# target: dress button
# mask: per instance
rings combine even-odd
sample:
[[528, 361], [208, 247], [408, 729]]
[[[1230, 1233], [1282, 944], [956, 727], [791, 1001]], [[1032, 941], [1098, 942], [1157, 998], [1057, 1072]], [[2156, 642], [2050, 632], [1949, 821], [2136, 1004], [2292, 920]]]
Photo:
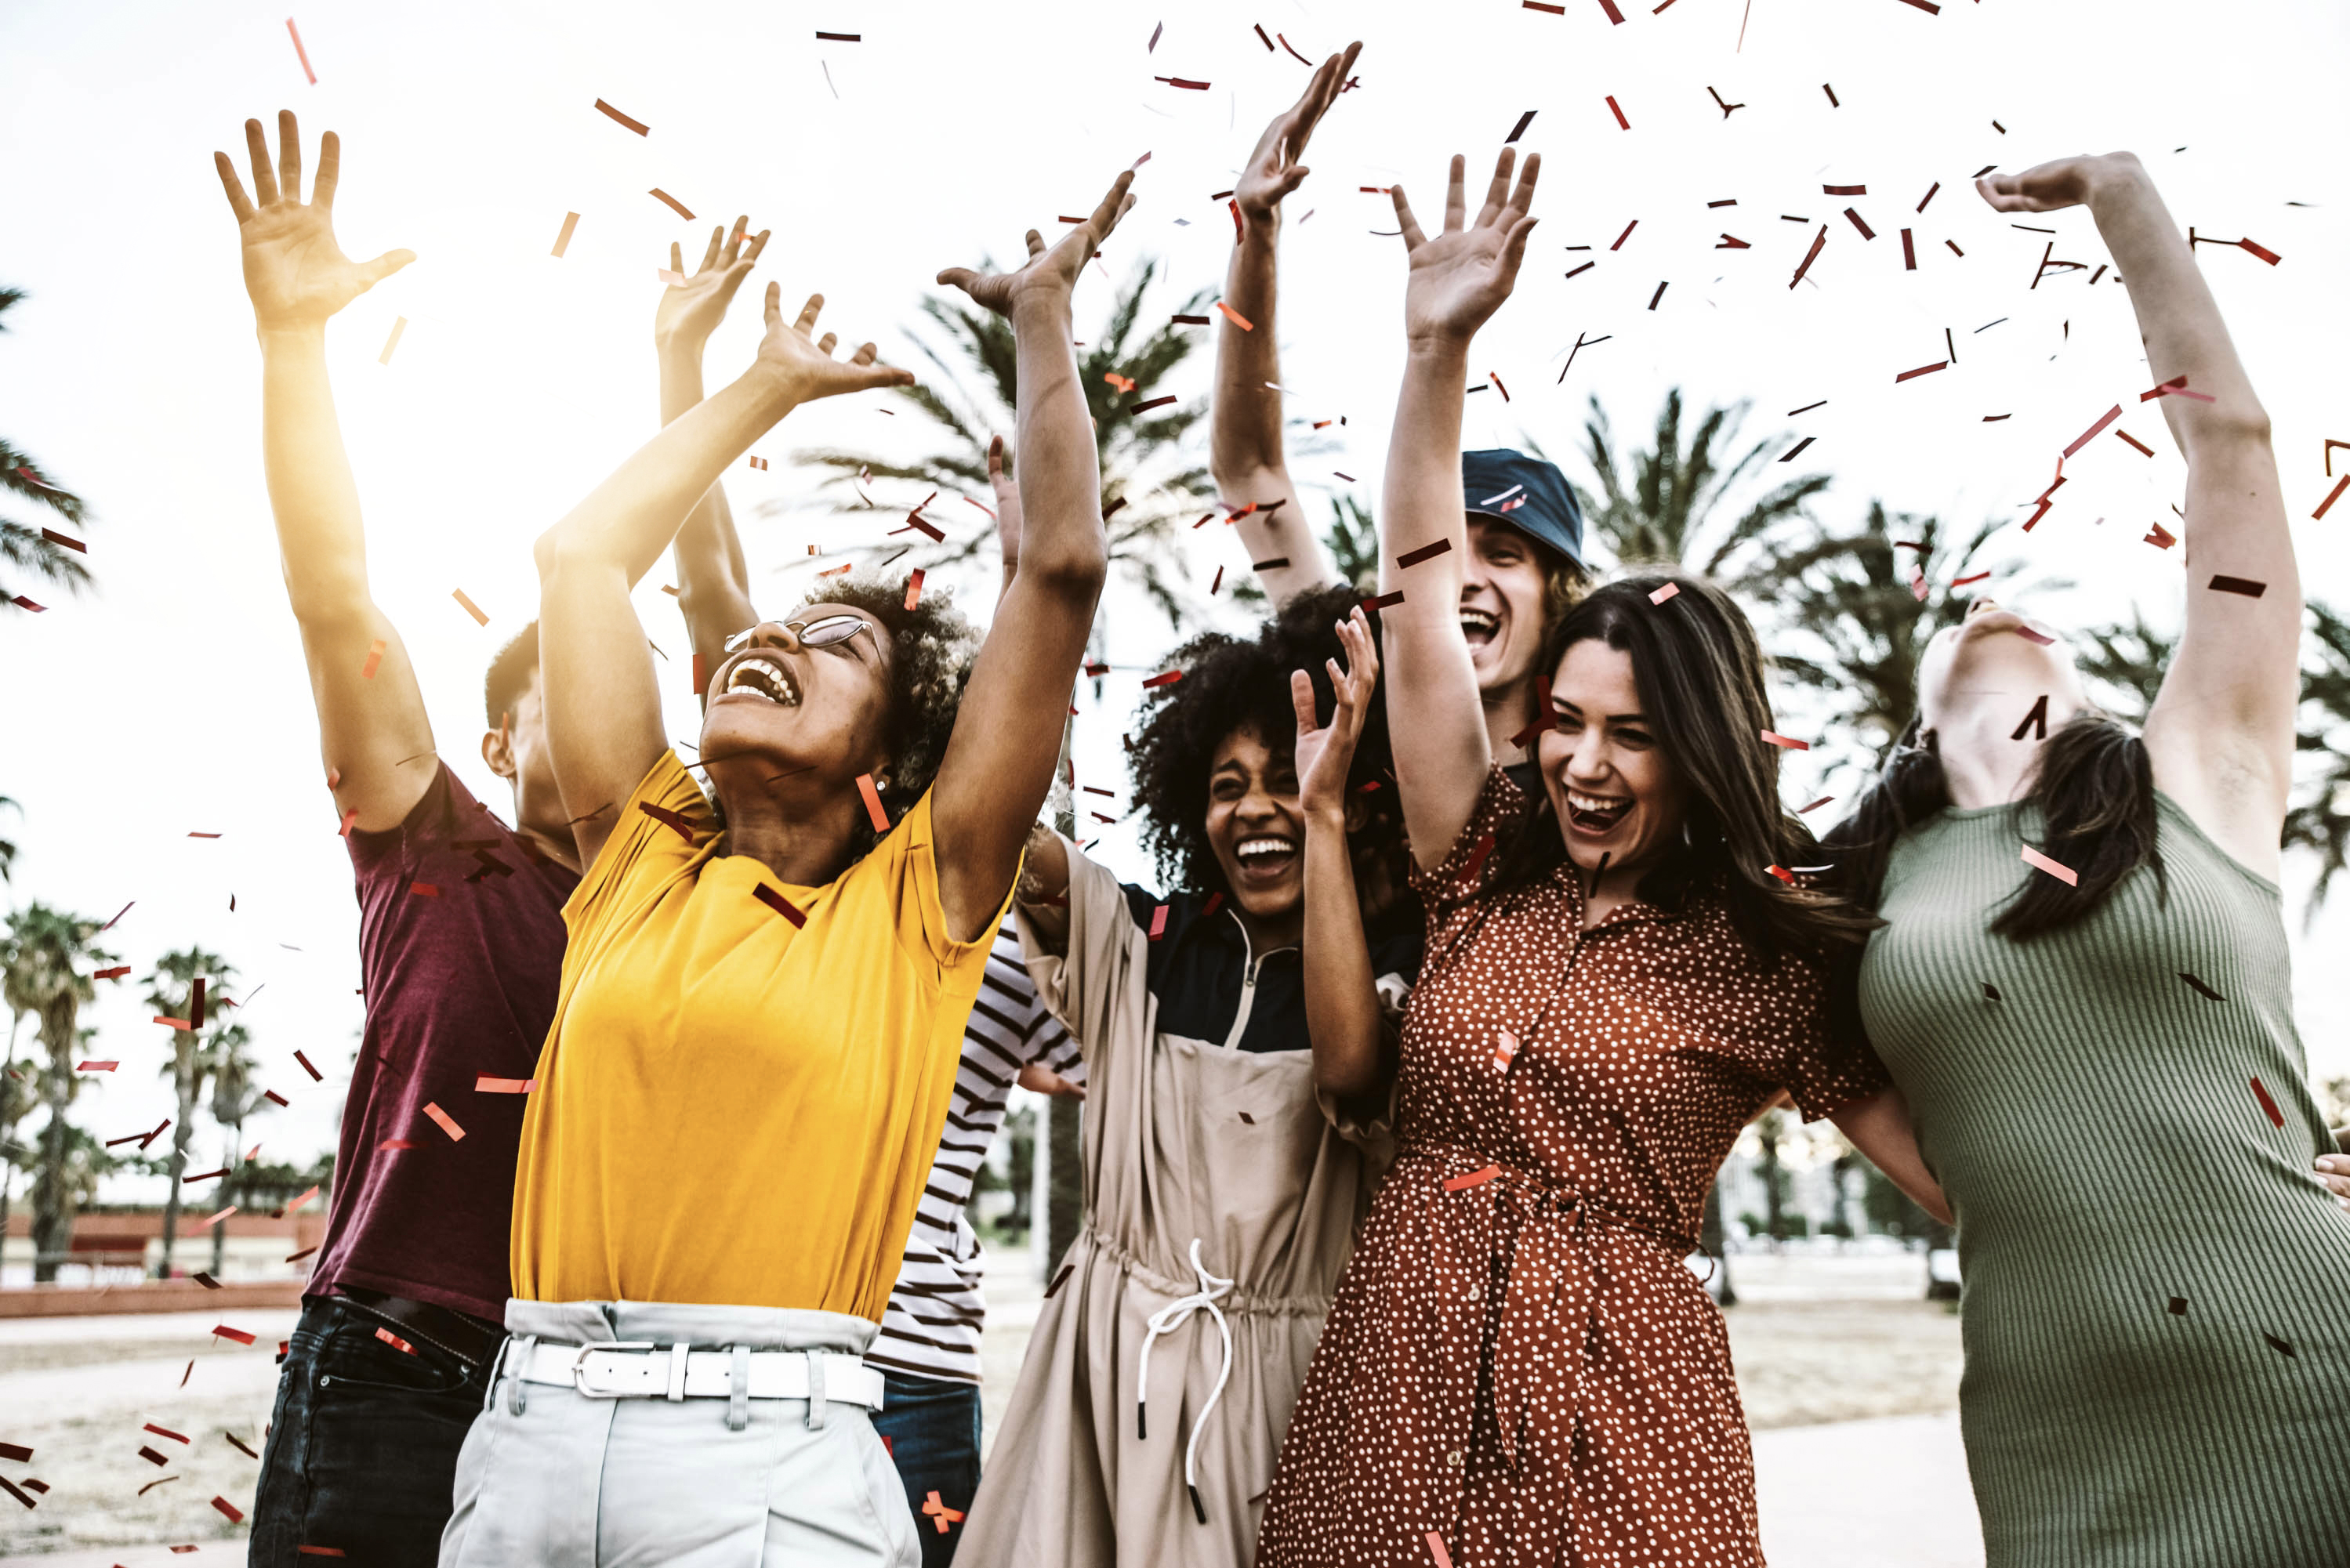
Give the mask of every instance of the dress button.
[[1464, 1460], [1464, 1454], [1462, 1450], [1455, 1449], [1448, 1453], [1447, 1463], [1451, 1468], [1459, 1469], [1462, 1467]]
[[1473, 1302], [1481, 1300], [1483, 1293], [1482, 1284], [1472, 1283], [1468, 1290], [1468, 1298]]

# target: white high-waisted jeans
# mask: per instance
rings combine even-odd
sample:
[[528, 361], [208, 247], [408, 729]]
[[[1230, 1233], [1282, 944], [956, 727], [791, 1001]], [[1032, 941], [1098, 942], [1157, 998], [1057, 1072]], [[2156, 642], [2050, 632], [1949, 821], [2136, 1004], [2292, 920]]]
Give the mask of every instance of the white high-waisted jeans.
[[647, 1341], [712, 1349], [821, 1350], [860, 1356], [878, 1331], [871, 1322], [827, 1312], [712, 1305], [594, 1302], [550, 1303], [509, 1300], [504, 1321], [510, 1335], [484, 1408], [465, 1438], [455, 1472], [453, 1513], [442, 1534], [440, 1568], [506, 1568], [517, 1564], [619, 1568], [654, 1563], [689, 1568], [920, 1568], [920, 1545], [900, 1480], [863, 1407], [830, 1401], [814, 1424], [806, 1399], [753, 1398], [744, 1428], [731, 1430], [727, 1398], [595, 1398], [566, 1386], [524, 1382], [510, 1370], [526, 1339], [570, 1345]]

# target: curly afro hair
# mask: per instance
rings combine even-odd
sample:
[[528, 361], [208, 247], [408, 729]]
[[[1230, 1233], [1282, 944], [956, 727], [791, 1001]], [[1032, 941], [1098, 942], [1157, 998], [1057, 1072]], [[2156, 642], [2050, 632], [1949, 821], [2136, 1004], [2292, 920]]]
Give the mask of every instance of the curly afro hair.
[[[784, 619], [814, 604], [846, 604], [875, 618], [890, 634], [892, 704], [886, 745], [891, 761], [880, 795], [893, 823], [914, 805], [933, 783], [945, 752], [980, 639], [968, 619], [954, 607], [950, 587], [925, 587], [913, 608], [907, 608], [908, 580], [833, 578], [810, 590]], [[877, 838], [868, 825], [860, 826], [856, 853], [861, 857]]]
[[[1296, 721], [1290, 689], [1290, 672], [1303, 669], [1313, 680], [1318, 722], [1328, 723], [1336, 703], [1326, 661], [1345, 657], [1335, 626], [1362, 601], [1355, 588], [1337, 587], [1300, 596], [1246, 640], [1216, 632], [1195, 637], [1176, 650], [1169, 666], [1183, 671], [1180, 681], [1146, 693], [1143, 728], [1129, 746], [1134, 803], [1143, 815], [1140, 832], [1165, 888], [1230, 893], [1205, 832], [1212, 761], [1217, 746], [1236, 732], [1248, 730], [1277, 755], [1294, 751]], [[1366, 798], [1370, 820], [1349, 836], [1353, 843], [1400, 844], [1401, 831], [1383, 701], [1374, 700], [1348, 776], [1350, 793], [1378, 784]], [[1372, 618], [1374, 641], [1379, 637], [1378, 618]]]

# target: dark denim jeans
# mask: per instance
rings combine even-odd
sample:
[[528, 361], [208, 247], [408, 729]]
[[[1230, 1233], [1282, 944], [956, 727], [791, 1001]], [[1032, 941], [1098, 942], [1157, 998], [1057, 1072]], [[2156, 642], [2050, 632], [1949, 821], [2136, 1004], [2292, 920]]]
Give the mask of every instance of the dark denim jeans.
[[924, 1568], [948, 1568], [962, 1533], [962, 1524], [951, 1521], [942, 1533], [939, 1513], [924, 1514], [921, 1509], [934, 1490], [944, 1509], [967, 1513], [979, 1481], [982, 1428], [981, 1391], [977, 1386], [885, 1372], [885, 1408], [872, 1418], [874, 1429], [885, 1438], [907, 1491], [922, 1543]]
[[442, 1531], [452, 1511], [453, 1476], [460, 1448], [486, 1396], [488, 1367], [473, 1369], [430, 1345], [419, 1343], [411, 1355], [377, 1337], [378, 1322], [336, 1298], [308, 1299], [286, 1354], [254, 1510], [249, 1562], [251, 1568], [308, 1568], [322, 1559], [297, 1554], [302, 1544], [342, 1548], [355, 1560], [390, 1568], [434, 1568]]

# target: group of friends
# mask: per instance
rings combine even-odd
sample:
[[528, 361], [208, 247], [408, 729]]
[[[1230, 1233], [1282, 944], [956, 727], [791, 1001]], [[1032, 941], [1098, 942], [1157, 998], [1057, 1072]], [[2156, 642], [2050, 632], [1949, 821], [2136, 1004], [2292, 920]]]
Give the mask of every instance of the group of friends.
[[[1965, 1282], [1964, 1434], [1992, 1565], [2341, 1564], [2350, 1550], [2350, 1167], [2305, 1083], [2276, 882], [2293, 752], [2301, 595], [2264, 416], [2178, 228], [2134, 157], [2074, 157], [1978, 184], [2002, 213], [2086, 206], [2127, 286], [2153, 378], [2194, 388], [2158, 405], [2188, 463], [2186, 632], [2142, 733], [2090, 703], [2064, 632], [1982, 597], [1923, 651], [1915, 723], [1824, 841], [1783, 803], [1763, 649], [1733, 597], [1692, 574], [1588, 569], [1575, 495], [1555, 466], [1518, 452], [1460, 450], [1470, 341], [1514, 287], [1541, 163], [1505, 149], [1477, 206], [1454, 158], [1440, 231], [1424, 233], [1399, 187], [1407, 351], [1383, 484], [1378, 612], [1332, 570], [1286, 472], [1275, 348], [1281, 206], [1356, 57], [1348, 48], [1266, 130], [1241, 176], [1213, 398], [1212, 474], [1275, 608], [1253, 635], [1201, 634], [1177, 650], [1130, 742], [1135, 805], [1168, 893], [1134, 887], [1043, 826], [1107, 564], [1096, 448], [1071, 338], [1074, 283], [1132, 202], [1122, 174], [1086, 221], [1010, 272], [939, 275], [1013, 327], [1016, 429], [989, 454], [1003, 578], [983, 638], [941, 589], [868, 573], [831, 578], [777, 619], [755, 607], [720, 476], [799, 404], [912, 381], [764, 290], [765, 337], [739, 378], [706, 392], [702, 349], [769, 240], [738, 222], [663, 293], [655, 320], [661, 430], [538, 539], [539, 617], [488, 669], [482, 758], [513, 792], [510, 827], [442, 759], [401, 635], [376, 605], [323, 353], [327, 320], [411, 255], [349, 262], [332, 236], [339, 143], [325, 135], [308, 202], [296, 122], [247, 123], [252, 192], [220, 155], [260, 336], [267, 488], [360, 906], [366, 1023], [341, 1131], [328, 1231], [286, 1355], [254, 1516], [254, 1563], [630, 1564], [1716, 1565], [1761, 1563], [1752, 1454], [1721, 1321], [1692, 1262], [1706, 1192], [1747, 1121], [1785, 1096], [1959, 1231]], [[1014, 1084], [1083, 1098], [1083, 1227], [1055, 1272], [983, 1478], [978, 1242], [964, 1210]], [[671, 552], [705, 707], [693, 763], [673, 752], [632, 587]], [[426, 1125], [432, 1106], [467, 1107], [460, 1142]], [[2265, 584], [2257, 598], [2196, 587], [2214, 572]]]

